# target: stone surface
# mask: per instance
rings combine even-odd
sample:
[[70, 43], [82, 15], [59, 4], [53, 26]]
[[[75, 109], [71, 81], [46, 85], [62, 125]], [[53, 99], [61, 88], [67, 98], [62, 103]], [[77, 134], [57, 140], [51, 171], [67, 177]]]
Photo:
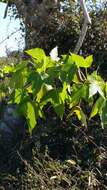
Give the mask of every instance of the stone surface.
[[6, 153], [11, 152], [14, 148], [18, 146], [19, 148], [20, 144], [20, 143], [24, 136], [25, 132], [25, 127], [26, 123], [24, 118], [18, 114], [17, 110], [17, 106], [15, 105], [8, 105], [4, 107], [0, 122], [0, 152], [2, 151], [6, 151]]

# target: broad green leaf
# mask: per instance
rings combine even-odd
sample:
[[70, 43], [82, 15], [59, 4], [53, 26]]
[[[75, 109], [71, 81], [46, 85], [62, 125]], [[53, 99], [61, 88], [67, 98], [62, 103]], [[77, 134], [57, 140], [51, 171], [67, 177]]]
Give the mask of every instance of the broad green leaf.
[[92, 56], [88, 56], [85, 60], [82, 56], [71, 53], [71, 57], [73, 61], [77, 66], [78, 67], [89, 68], [91, 66], [93, 59], [93, 57]]
[[26, 116], [29, 128], [29, 132], [31, 133], [34, 128], [35, 127], [37, 122], [36, 123], [35, 111], [33, 106], [31, 102], [27, 102], [26, 111]]
[[38, 72], [33, 72], [31, 73], [30, 74], [28, 80], [28, 84], [29, 82], [32, 84], [32, 88], [33, 94], [35, 97], [40, 90], [43, 83], [41, 76]]
[[19, 71], [15, 71], [17, 72], [13, 73], [13, 75], [10, 81], [10, 87], [13, 88], [17, 88], [15, 89], [22, 88], [23, 88], [25, 80], [24, 81], [23, 73]]
[[53, 89], [51, 85], [48, 85], [43, 83], [43, 84], [39, 92], [38, 92], [36, 101], [39, 102], [40, 102], [40, 101], [44, 96], [46, 93], [49, 93], [47, 92]]
[[68, 70], [67, 78], [67, 82], [70, 83], [74, 80], [75, 76], [76, 72], [77, 74], [77, 69], [76, 65], [73, 64], [69, 71]]
[[100, 97], [99, 97], [96, 101], [93, 107], [92, 108], [91, 114], [90, 115], [90, 119], [99, 113], [100, 113], [104, 103], [104, 98]]
[[103, 128], [107, 127], [107, 100], [106, 100], [103, 106], [102, 110], [100, 114], [100, 116], [102, 127]]
[[60, 99], [58, 91], [55, 89], [51, 89], [53, 90], [49, 90], [41, 100], [41, 103], [45, 104], [43, 103], [47, 104], [45, 103], [50, 102], [54, 105], [56, 105], [60, 104]]
[[64, 112], [64, 104], [63, 103], [61, 104], [53, 105], [54, 108], [56, 113], [60, 118], [61, 120], [63, 118]]
[[76, 67], [85, 67], [85, 60], [82, 56], [71, 53], [71, 58], [73, 62], [78, 66]]
[[[64, 63], [63, 64], [62, 71], [60, 71], [60, 76], [63, 81], [65, 81], [65, 80], [69, 83], [71, 83], [74, 78], [75, 75], [77, 71], [77, 67], [72, 59], [72, 57], [70, 56], [66, 56], [66, 58], [64, 58]], [[65, 75], [64, 77], [62, 76]]]
[[[63, 65], [62, 70], [63, 73], [62, 74], [65, 72], [66, 73], [66, 77], [65, 80], [69, 83], [71, 83], [74, 78], [75, 75], [77, 71], [77, 67], [74, 62], [73, 62], [71, 57], [69, 56], [66, 60]], [[60, 73], [61, 75], [61, 72]], [[63, 75], [62, 76], [63, 78]]]
[[68, 72], [72, 67], [73, 64], [74, 66], [74, 62], [71, 56], [67, 56], [67, 57], [64, 62], [63, 65], [63, 66], [62, 70]]
[[46, 70], [53, 67], [55, 70], [57, 66], [57, 63], [50, 58], [52, 57], [46, 56], [44, 60], [43, 67], [43, 71], [46, 72]]
[[26, 51], [25, 52], [33, 58], [37, 60], [39, 62], [43, 61], [46, 55], [45, 54], [44, 50], [40, 48], [33, 48], [35, 49], [31, 49]]
[[93, 60], [93, 56], [91, 55], [87, 57], [86, 57], [85, 61], [85, 65], [88, 67], [90, 67], [92, 64]]
[[53, 79], [54, 78], [59, 78], [59, 75], [61, 71], [61, 66], [54, 66], [52, 67], [47, 70], [47, 74]]
[[73, 86], [73, 90], [71, 94], [71, 99], [70, 108], [72, 108], [74, 106], [78, 105], [78, 103], [79, 103], [81, 99], [85, 99], [87, 102], [88, 96], [88, 86], [84, 84], [80, 85], [75, 85]]
[[66, 82], [64, 82], [62, 91], [60, 92], [59, 93], [59, 97], [60, 97], [62, 102], [65, 103], [65, 101], [67, 94], [67, 90], [68, 86], [67, 86]]
[[15, 90], [14, 103], [19, 104], [21, 100], [22, 94], [22, 89], [15, 89]]
[[27, 67], [22, 68], [21, 66], [21, 69], [13, 69], [12, 77], [10, 79], [10, 88], [16, 88], [14, 89], [23, 88], [27, 81], [28, 77], [28, 72]]

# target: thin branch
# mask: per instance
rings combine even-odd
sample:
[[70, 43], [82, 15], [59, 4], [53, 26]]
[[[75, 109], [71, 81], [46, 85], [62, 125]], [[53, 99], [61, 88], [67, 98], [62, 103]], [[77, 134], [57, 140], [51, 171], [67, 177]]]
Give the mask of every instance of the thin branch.
[[19, 29], [17, 29], [17, 30], [13, 32], [5, 38], [0, 42], [0, 45], [3, 43], [13, 35], [19, 31], [21, 30]]
[[82, 9], [83, 9], [84, 17], [87, 22], [87, 24], [91, 24], [91, 18], [90, 17], [87, 9], [85, 0], [80, 0], [80, 4]]
[[88, 28], [88, 27], [91, 23], [91, 19], [88, 12], [86, 5], [85, 0], [80, 0], [80, 5], [83, 11], [84, 15], [84, 21], [81, 32], [80, 31], [80, 35], [78, 41], [74, 50], [74, 53], [78, 54], [79, 51], [82, 45], [86, 35]]

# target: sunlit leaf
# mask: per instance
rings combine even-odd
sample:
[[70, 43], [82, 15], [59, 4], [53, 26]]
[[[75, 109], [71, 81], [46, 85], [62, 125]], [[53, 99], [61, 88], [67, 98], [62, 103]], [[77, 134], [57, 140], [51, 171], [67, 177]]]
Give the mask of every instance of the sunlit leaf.
[[19, 104], [21, 100], [22, 94], [22, 90], [20, 89], [15, 89], [15, 90], [14, 103]]
[[93, 61], [93, 56], [91, 55], [87, 57], [86, 57], [85, 61], [85, 65], [87, 68], [91, 66]]
[[46, 93], [49, 93], [47, 92], [53, 89], [51, 85], [43, 84], [40, 90], [37, 95], [37, 100], [36, 98], [37, 102], [41, 102], [40, 101]]
[[89, 86], [89, 98], [96, 94], [98, 92], [104, 99], [104, 93], [101, 88], [98, 82], [96, 81], [92, 81]]
[[89, 68], [91, 65], [93, 61], [93, 57], [92, 56], [88, 56], [85, 60], [82, 56], [71, 53], [71, 57], [73, 61], [77, 66], [78, 67]]
[[93, 107], [92, 108], [91, 114], [90, 115], [90, 119], [96, 115], [96, 114], [100, 113], [104, 103], [104, 98], [100, 97], [96, 100], [96, 101]]
[[68, 87], [66, 83], [67, 82], [64, 82], [62, 92], [59, 93], [59, 97], [60, 97], [63, 103], [64, 103], [67, 95], [67, 87]]
[[36, 120], [34, 107], [31, 102], [27, 102], [27, 107], [25, 108], [27, 108], [26, 112], [26, 116], [29, 128], [30, 133], [32, 130], [33, 130], [36, 125]]
[[7, 74], [8, 73], [12, 72], [13, 70], [12, 66], [11, 66], [7, 65], [9, 66], [4, 66], [3, 69], [3, 73]]
[[93, 72], [90, 76], [89, 74], [87, 78], [89, 82], [89, 97], [91, 97], [95, 95], [97, 93], [98, 93], [104, 98], [105, 98], [104, 94], [104, 90], [105, 86], [103, 79], [96, 73], [98, 72]]
[[35, 49], [31, 49], [26, 51], [25, 52], [33, 58], [40, 62], [44, 60], [45, 56], [46, 56], [44, 50], [40, 48], [33, 48]]
[[59, 61], [60, 59], [58, 56], [58, 47], [57, 46], [51, 50], [50, 55], [51, 59], [55, 61]]

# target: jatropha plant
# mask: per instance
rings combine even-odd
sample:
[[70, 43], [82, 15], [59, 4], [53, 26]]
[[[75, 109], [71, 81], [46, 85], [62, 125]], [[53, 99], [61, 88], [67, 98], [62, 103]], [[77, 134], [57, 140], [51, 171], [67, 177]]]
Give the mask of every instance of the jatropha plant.
[[[50, 103], [54, 109], [57, 115], [62, 120], [67, 107], [69, 111], [67, 118], [70, 119], [74, 113], [80, 121], [83, 126], [87, 126], [87, 121], [93, 117], [98, 114], [100, 116], [101, 122], [103, 129], [106, 125], [107, 121], [107, 84], [99, 75], [96, 70], [90, 74], [89, 70], [92, 64], [93, 60], [93, 56], [91, 55], [85, 58], [79, 55], [70, 52], [69, 54], [58, 56], [58, 50], [56, 46], [51, 52], [49, 56], [46, 55], [43, 49], [38, 48], [27, 50], [26, 53], [31, 57], [26, 61], [21, 61], [20, 63], [13, 66], [6, 66], [3, 68], [2, 75], [9, 73], [11, 74], [8, 88], [9, 97], [10, 95], [9, 103], [17, 104], [20, 112], [25, 116], [27, 121], [30, 134], [35, 127], [36, 127], [38, 119], [44, 117], [44, 113], [43, 108]], [[82, 105], [81, 107], [82, 102], [86, 102], [86, 106], [91, 105], [90, 116], [83, 112]]]

